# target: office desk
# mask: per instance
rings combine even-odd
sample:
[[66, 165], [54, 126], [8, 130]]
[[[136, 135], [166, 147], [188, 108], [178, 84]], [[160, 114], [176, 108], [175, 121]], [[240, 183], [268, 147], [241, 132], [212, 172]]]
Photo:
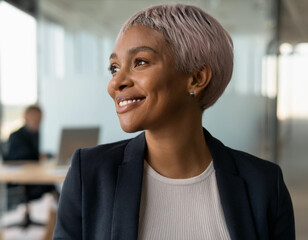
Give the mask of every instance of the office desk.
[[63, 167], [59, 167], [56, 165], [56, 161], [51, 161], [40, 163], [32, 161], [11, 161], [7, 163], [0, 165], [0, 183], [8, 183], [29, 184], [49, 184], [62, 183], [66, 176], [68, 168]]
[[64, 182], [68, 169], [69, 168], [59, 167], [56, 165], [56, 161], [37, 162], [31, 161], [10, 161], [10, 162], [0, 165], [0, 218], [7, 209], [7, 198], [6, 185], [7, 183], [20, 184], [55, 184]]
[[[6, 163], [0, 165], [0, 220], [3, 215], [7, 210], [7, 198], [6, 185], [7, 183], [24, 184], [59, 184], [63, 182], [66, 176], [69, 167], [61, 167], [57, 166], [55, 160], [50, 160], [45, 162], [23, 161], [10, 161]], [[46, 228], [45, 239], [51, 239], [52, 234], [55, 222], [55, 215], [54, 218], [54, 222], [49, 220]], [[0, 223], [0, 234], [3, 227]], [[1, 234], [0, 237], [1, 240]]]

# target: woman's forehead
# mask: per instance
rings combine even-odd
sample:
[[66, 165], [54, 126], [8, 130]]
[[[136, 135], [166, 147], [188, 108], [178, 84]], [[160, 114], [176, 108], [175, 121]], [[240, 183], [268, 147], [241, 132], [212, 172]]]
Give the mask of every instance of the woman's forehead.
[[113, 53], [118, 53], [116, 52], [121, 51], [132, 52], [132, 49], [143, 47], [143, 50], [150, 49], [154, 50], [154, 52], [158, 53], [162, 51], [164, 51], [167, 46], [167, 43], [163, 35], [163, 34], [158, 31], [145, 26], [137, 25], [139, 26], [133, 26], [131, 27], [125, 32], [120, 35], [117, 40], [115, 46]]

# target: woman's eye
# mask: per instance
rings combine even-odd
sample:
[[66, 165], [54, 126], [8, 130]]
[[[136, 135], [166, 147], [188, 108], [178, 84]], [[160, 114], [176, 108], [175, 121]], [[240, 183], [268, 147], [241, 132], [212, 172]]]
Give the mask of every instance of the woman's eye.
[[136, 59], [135, 64], [135, 66], [141, 66], [147, 64], [148, 64], [148, 62], [144, 60], [140, 59]]
[[110, 65], [110, 67], [108, 68], [112, 75], [119, 71], [120, 69], [120, 68], [114, 65]]

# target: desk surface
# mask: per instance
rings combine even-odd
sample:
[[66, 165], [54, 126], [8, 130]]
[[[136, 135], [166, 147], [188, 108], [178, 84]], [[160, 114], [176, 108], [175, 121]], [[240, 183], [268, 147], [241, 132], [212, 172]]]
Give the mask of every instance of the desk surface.
[[18, 162], [20, 164], [11, 163], [13, 162], [2, 164], [0, 166], [0, 183], [8, 183], [29, 184], [45, 184], [62, 183], [66, 176], [68, 168], [60, 167], [56, 166], [55, 161], [43, 163], [31, 162], [25, 162], [21, 164]]

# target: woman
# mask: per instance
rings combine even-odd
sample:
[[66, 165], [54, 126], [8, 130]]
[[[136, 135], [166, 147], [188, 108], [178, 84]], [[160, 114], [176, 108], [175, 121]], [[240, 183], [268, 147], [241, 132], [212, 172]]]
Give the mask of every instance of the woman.
[[137, 13], [126, 22], [119, 33], [114, 50], [110, 57], [110, 70], [113, 76], [107, 90], [114, 101], [122, 129], [127, 132], [145, 131], [133, 139], [99, 146], [89, 149], [78, 150], [73, 157], [72, 164], [63, 187], [59, 207], [54, 239], [239, 239], [247, 240], [260, 239], [294, 239], [294, 225], [292, 205], [289, 194], [283, 181], [280, 168], [272, 163], [264, 161], [245, 153], [228, 148], [202, 128], [201, 120], [203, 111], [213, 105], [223, 92], [231, 77], [233, 65], [233, 45], [229, 35], [216, 20], [197, 7], [178, 4], [155, 6]]

